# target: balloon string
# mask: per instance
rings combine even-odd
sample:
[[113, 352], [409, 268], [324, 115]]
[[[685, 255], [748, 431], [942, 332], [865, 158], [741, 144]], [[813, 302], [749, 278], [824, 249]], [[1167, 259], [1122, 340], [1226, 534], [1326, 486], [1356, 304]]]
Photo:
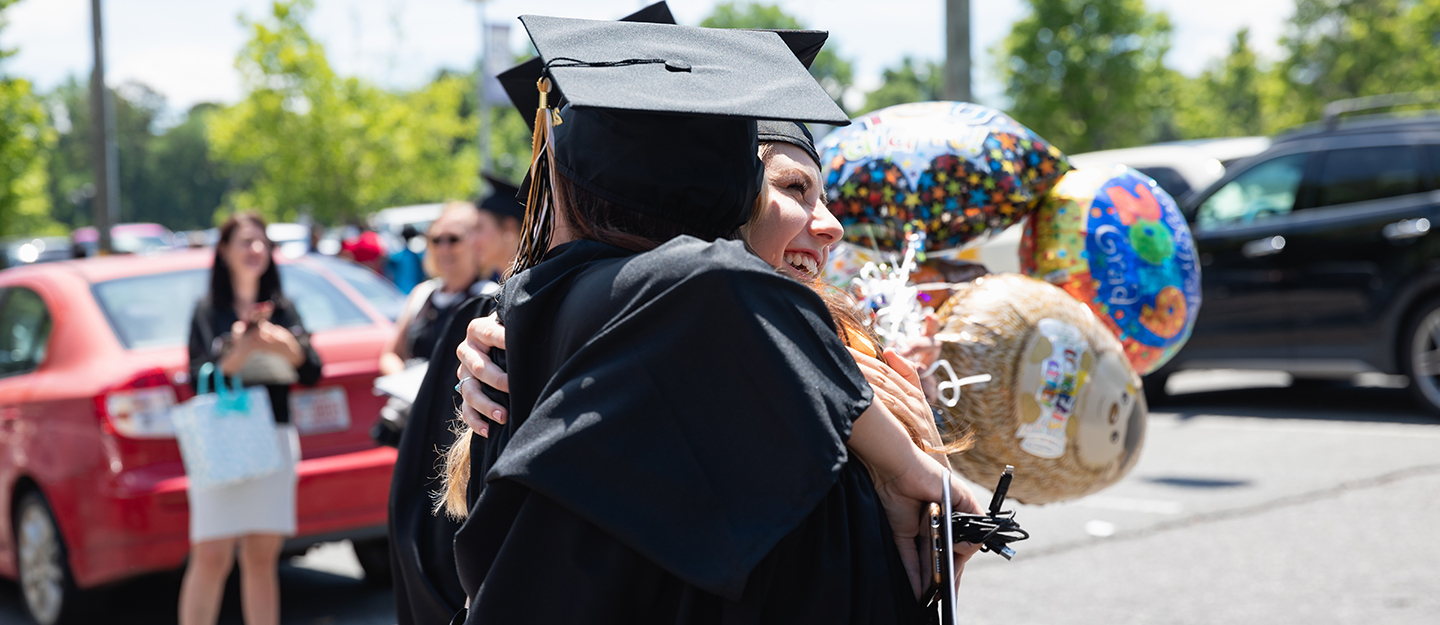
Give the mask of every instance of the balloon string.
[[989, 374], [981, 374], [958, 378], [953, 368], [949, 362], [942, 358], [927, 368], [923, 375], [929, 376], [943, 370], [947, 379], [937, 384], [938, 398], [946, 407], [953, 407], [958, 404], [962, 387], [974, 384], [989, 382], [993, 377]]

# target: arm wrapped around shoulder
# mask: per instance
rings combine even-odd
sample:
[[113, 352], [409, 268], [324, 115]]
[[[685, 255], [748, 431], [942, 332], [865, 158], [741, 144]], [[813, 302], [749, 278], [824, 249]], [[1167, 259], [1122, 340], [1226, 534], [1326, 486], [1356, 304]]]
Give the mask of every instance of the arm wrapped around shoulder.
[[692, 244], [680, 263], [662, 248], [577, 280], [554, 315], [557, 330], [604, 319], [562, 363], [488, 479], [511, 479], [554, 499], [688, 582], [721, 596], [738, 597], [753, 566], [814, 507], [834, 482], [847, 458], [845, 444], [852, 423], [870, 404], [872, 391], [839, 338], [822, 300], [803, 285], [777, 274], [733, 244]]

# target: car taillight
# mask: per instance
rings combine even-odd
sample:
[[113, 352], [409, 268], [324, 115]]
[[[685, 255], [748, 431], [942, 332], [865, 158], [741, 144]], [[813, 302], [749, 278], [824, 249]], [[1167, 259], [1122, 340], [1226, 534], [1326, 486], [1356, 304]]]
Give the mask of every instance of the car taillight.
[[97, 411], [108, 429], [121, 436], [132, 438], [152, 439], [171, 438], [175, 436], [170, 412], [177, 402], [176, 391], [163, 370], [156, 369], [145, 372], [128, 382], [108, 391], [95, 399]]

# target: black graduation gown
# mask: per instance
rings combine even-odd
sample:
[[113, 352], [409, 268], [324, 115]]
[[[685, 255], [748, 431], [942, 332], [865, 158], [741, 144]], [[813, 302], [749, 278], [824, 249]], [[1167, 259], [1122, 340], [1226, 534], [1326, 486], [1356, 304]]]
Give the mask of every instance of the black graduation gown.
[[426, 374], [407, 423], [400, 436], [390, 493], [388, 528], [397, 618], [400, 625], [444, 625], [464, 606], [465, 598], [455, 567], [453, 537], [460, 524], [443, 514], [435, 514], [433, 494], [441, 488], [444, 453], [455, 440], [452, 428], [460, 398], [454, 391], [458, 361], [454, 350], [464, 339], [468, 324], [474, 318], [490, 314], [496, 303], [493, 297], [474, 297], [457, 306], [436, 338]]
[[475, 454], [471, 478], [487, 480], [455, 541], [461, 583], [473, 600], [467, 623], [924, 623], [928, 614], [916, 604], [867, 471], [846, 456], [851, 423], [871, 402], [871, 390], [839, 339], [823, 302], [806, 287], [777, 273], [736, 242], [707, 243], [683, 237], [639, 255], [583, 240], [554, 249], [544, 263], [507, 281], [499, 309], [509, 343], [510, 419]]

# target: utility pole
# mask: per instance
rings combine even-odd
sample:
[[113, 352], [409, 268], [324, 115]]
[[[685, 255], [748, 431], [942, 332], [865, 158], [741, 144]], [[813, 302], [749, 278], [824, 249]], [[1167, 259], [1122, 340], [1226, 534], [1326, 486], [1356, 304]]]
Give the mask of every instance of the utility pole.
[[476, 0], [479, 9], [480, 27], [480, 50], [477, 73], [477, 114], [479, 122], [478, 126], [477, 147], [482, 172], [490, 171], [491, 167], [488, 145], [489, 131], [489, 113], [490, 109], [486, 94], [486, 84], [488, 80], [487, 56], [489, 45], [489, 28], [486, 13], [486, 0]]
[[971, 90], [971, 60], [970, 49], [971, 33], [969, 0], [946, 0], [946, 32], [945, 95], [948, 100], [956, 101], [973, 102]]
[[109, 255], [112, 250], [110, 228], [118, 218], [119, 206], [118, 147], [114, 130], [114, 106], [109, 90], [105, 87], [101, 0], [91, 0], [94, 61], [91, 81], [92, 155], [96, 190], [92, 203], [92, 217], [98, 236], [98, 255]]

